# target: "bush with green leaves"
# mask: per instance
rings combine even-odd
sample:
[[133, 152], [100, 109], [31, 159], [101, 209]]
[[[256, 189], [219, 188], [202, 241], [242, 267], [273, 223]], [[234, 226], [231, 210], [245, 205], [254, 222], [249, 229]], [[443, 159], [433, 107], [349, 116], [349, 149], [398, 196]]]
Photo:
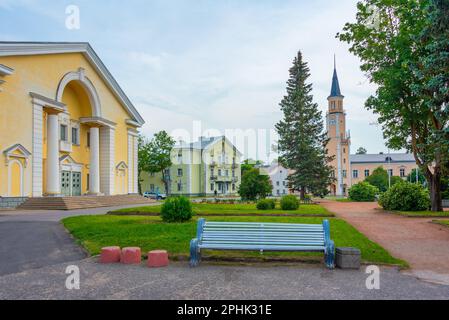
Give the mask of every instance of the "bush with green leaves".
[[379, 194], [379, 189], [376, 187], [367, 182], [360, 182], [358, 183], [353, 185], [348, 191], [350, 200], [360, 202], [371, 202], [375, 200], [377, 194]]
[[178, 197], [170, 197], [166, 199], [161, 208], [161, 217], [164, 222], [185, 222], [191, 219], [193, 214], [192, 205], [189, 199], [183, 196]]
[[274, 199], [261, 199], [257, 202], [256, 206], [258, 210], [268, 210], [275, 209], [276, 203]]
[[386, 210], [409, 211], [424, 211], [429, 210], [431, 202], [428, 190], [418, 184], [407, 182], [402, 182], [394, 185], [387, 191], [380, 196], [379, 200], [379, 204]]
[[299, 207], [300, 203], [298, 199], [295, 195], [285, 195], [287, 196], [283, 196], [280, 201], [280, 205], [282, 210], [297, 210]]

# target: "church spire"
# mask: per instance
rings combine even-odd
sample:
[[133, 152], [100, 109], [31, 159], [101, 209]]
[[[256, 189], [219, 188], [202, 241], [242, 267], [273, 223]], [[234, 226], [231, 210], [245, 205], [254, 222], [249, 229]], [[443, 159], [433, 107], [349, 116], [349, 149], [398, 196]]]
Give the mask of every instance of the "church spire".
[[331, 92], [329, 97], [343, 97], [341, 93], [336, 67], [336, 58], [334, 53], [334, 70], [333, 74], [332, 83]]

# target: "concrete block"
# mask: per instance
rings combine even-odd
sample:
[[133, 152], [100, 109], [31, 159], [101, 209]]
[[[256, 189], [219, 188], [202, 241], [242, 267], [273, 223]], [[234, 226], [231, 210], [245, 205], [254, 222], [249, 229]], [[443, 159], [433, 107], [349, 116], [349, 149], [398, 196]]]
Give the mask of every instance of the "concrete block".
[[169, 265], [168, 253], [164, 250], [153, 250], [148, 253], [148, 261], [147, 263], [148, 267], [165, 267]]
[[336, 265], [338, 268], [345, 269], [358, 269], [360, 268], [361, 258], [361, 254], [360, 250], [356, 248], [342, 247], [337, 247], [336, 250]]
[[141, 249], [138, 247], [127, 247], [122, 249], [121, 258], [121, 262], [125, 264], [140, 264], [141, 262]]
[[112, 246], [110, 247], [105, 247], [101, 249], [100, 262], [103, 263], [116, 263], [120, 262], [121, 254], [121, 252], [120, 247], [116, 246]]

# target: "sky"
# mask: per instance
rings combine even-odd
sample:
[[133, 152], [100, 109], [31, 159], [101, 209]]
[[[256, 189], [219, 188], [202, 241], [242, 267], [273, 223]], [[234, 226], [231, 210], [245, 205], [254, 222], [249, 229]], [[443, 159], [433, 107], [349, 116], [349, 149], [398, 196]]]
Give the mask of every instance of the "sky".
[[[310, 68], [314, 99], [325, 115], [330, 88], [335, 54], [339, 79], [347, 114], [347, 129], [351, 131], [352, 152], [363, 145], [370, 153], [387, 152], [381, 130], [376, 124], [376, 116], [364, 108], [364, 102], [376, 89], [359, 69], [360, 61], [348, 51], [349, 46], [335, 38], [346, 22], [355, 21], [356, 1], [350, 0], [329, 1], [223, 0], [129, 0], [125, 1], [107, 0], [70, 1], [42, 0], [0, 0], [0, 41], [78, 41], [89, 42], [146, 121], [141, 132], [148, 136], [164, 129], [178, 139], [189, 141], [199, 135], [210, 136], [234, 130], [264, 132], [269, 138], [269, 132], [282, 117], [279, 104], [284, 95], [289, 68], [299, 49]], [[253, 148], [234, 140], [245, 156], [267, 161], [277, 156], [263, 148]], [[66, 21], [71, 12], [65, 13], [68, 5], [75, 5], [79, 10], [79, 29], [67, 28]]]

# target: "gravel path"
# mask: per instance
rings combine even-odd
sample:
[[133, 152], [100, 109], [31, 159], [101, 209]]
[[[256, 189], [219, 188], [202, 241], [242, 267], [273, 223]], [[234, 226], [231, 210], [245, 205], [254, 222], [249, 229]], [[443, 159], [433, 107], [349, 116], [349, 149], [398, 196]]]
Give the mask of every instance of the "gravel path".
[[90, 258], [75, 263], [80, 269], [80, 290], [69, 290], [65, 288], [66, 276], [65, 271], [67, 263], [0, 277], [0, 299], [187, 299], [191, 300], [202, 299], [227, 299], [231, 300], [248, 299], [286, 299], [290, 300], [325, 299], [337, 300], [342, 299], [449, 299], [449, 291], [447, 286], [428, 283], [400, 273], [394, 268], [384, 267], [380, 268], [380, 289], [369, 290], [366, 286], [367, 275], [364, 267], [360, 270], [328, 270], [320, 265], [301, 265], [281, 266], [267, 265], [235, 266], [215, 265], [204, 263], [197, 268], [191, 269], [186, 262], [173, 263], [167, 268], [149, 269], [142, 264], [135, 266], [116, 264], [105, 265], [97, 263], [95, 258]]
[[411, 266], [411, 270], [405, 271], [411, 273], [421, 278], [421, 279], [449, 285], [449, 228], [431, 223], [436, 218], [409, 218], [391, 214], [380, 209], [376, 203], [356, 203], [321, 200], [320, 204], [351, 224], [370, 239], [378, 243], [386, 249], [394, 256], [408, 262]]

